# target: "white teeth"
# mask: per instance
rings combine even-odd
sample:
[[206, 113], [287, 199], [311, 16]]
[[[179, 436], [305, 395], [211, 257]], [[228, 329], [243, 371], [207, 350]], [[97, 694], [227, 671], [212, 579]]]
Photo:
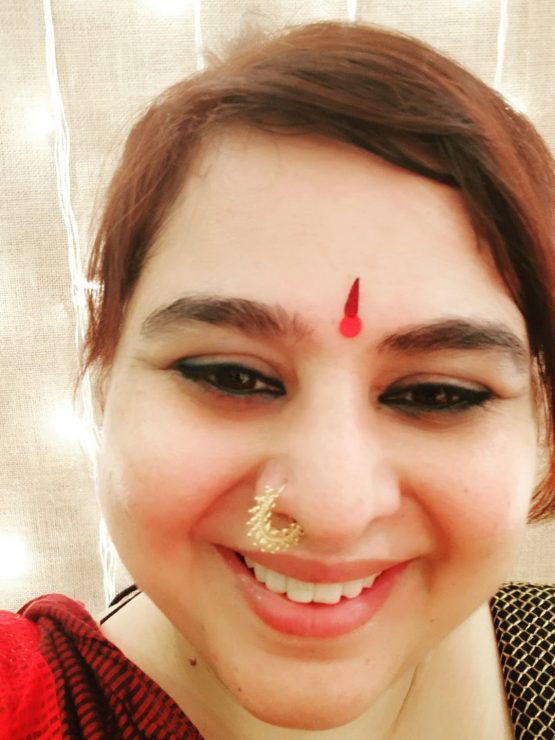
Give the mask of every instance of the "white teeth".
[[367, 577], [363, 579], [363, 588], [367, 588], [372, 586], [375, 580], [380, 574], [374, 574], [372, 575]]
[[371, 587], [379, 574], [371, 575], [361, 579], [357, 579], [341, 583], [315, 583], [305, 582], [289, 577], [265, 567], [245, 557], [245, 564], [254, 571], [255, 576], [259, 582], [264, 583], [269, 590], [275, 593], [284, 594], [291, 600], [300, 603], [307, 603], [338, 604], [342, 597], [353, 599], [360, 595], [363, 589]]
[[342, 591], [344, 596], [348, 598], [356, 598], [362, 592], [364, 585], [364, 579], [359, 579], [357, 580], [353, 580], [343, 584]]
[[342, 584], [333, 584], [317, 583], [314, 588], [314, 595], [313, 599], [316, 603], [331, 604], [335, 604], [340, 601], [342, 594]]
[[309, 603], [313, 600], [314, 592], [314, 584], [304, 582], [291, 578], [287, 578], [287, 596], [290, 600], [301, 603]]
[[254, 569], [255, 575], [257, 579], [258, 580], [263, 583], [265, 583], [266, 575], [267, 575], [268, 569], [263, 566], [256, 563], [254, 565]]
[[268, 570], [266, 575], [265, 584], [267, 588], [271, 591], [275, 593], [286, 593], [287, 589], [287, 577], [281, 574], [274, 571]]

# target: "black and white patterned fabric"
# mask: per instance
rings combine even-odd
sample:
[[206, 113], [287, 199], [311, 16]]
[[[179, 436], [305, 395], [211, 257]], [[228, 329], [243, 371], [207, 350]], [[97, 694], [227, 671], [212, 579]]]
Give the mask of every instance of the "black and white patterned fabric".
[[504, 585], [489, 602], [496, 633], [502, 668], [516, 740], [555, 740], [555, 585], [537, 585], [529, 583], [512, 582]]

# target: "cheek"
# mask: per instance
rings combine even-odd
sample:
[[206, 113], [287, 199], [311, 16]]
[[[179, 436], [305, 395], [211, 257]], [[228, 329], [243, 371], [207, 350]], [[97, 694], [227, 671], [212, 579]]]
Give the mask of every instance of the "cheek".
[[141, 418], [150, 420], [134, 422], [131, 414], [105, 427], [101, 460], [101, 499], [107, 522], [116, 544], [130, 543], [139, 537], [146, 547], [153, 546], [162, 553], [179, 547], [223, 506], [232, 511], [236, 503], [236, 491], [242, 484], [247, 491], [256, 458], [254, 446], [245, 443], [245, 438], [222, 430], [221, 425], [191, 424], [167, 415], [162, 419], [144, 409]]
[[427, 471], [427, 484], [422, 483], [426, 496], [424, 506], [447, 551], [474, 559], [514, 553], [525, 531], [528, 512], [536, 478], [535, 453], [535, 442], [532, 437], [527, 445], [522, 436], [517, 438], [504, 434], [490, 434], [487, 439], [487, 445], [469, 448], [462, 445], [460, 450], [448, 451], [441, 462], [434, 461]]

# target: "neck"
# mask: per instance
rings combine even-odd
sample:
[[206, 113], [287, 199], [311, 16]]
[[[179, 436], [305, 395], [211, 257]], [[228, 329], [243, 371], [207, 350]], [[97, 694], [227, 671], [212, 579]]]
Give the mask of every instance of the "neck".
[[[404, 674], [380, 696], [379, 700], [362, 715], [348, 724], [324, 730], [311, 730], [281, 727], [265, 723], [248, 712], [222, 684], [216, 675], [144, 593], [123, 609], [127, 612], [125, 630], [118, 629], [117, 615], [103, 625], [103, 633], [116, 644], [169, 695], [195, 725], [206, 740], [259, 740], [262, 736], [266, 740], [332, 740], [366, 740], [370, 737], [382, 740], [393, 737], [393, 729], [398, 722], [409, 697], [414, 678], [414, 670]], [[129, 631], [129, 624], [142, 635], [138, 641]], [[192, 666], [189, 658], [194, 654], [198, 656]], [[123, 614], [120, 618], [123, 627]]]
[[[486, 738], [512, 736], [495, 733], [494, 727], [484, 723], [485, 713], [478, 713], [483, 725], [470, 731], [468, 707], [486, 704], [493, 720], [505, 712], [503, 691], [492, 699], [491, 686], [499, 684], [499, 670], [495, 653], [495, 640], [491, 638], [491, 622], [487, 605], [476, 612], [432, 651], [418, 667], [401, 675], [365, 713], [344, 726], [321, 730], [310, 730], [280, 727], [263, 722], [245, 710], [222, 684], [208, 665], [199, 656], [192, 665], [189, 657], [197, 653], [177, 632], [171, 623], [145, 595], [141, 594], [102, 626], [102, 632], [113, 642], [166, 692], [197, 727], [206, 740], [259, 740], [262, 736], [266, 740], [364, 740], [370, 737], [380, 740], [406, 740], [416, 737]], [[496, 675], [477, 673], [476, 667], [484, 662], [484, 652], [491, 652], [489, 664]], [[438, 735], [438, 722], [445, 725]]]

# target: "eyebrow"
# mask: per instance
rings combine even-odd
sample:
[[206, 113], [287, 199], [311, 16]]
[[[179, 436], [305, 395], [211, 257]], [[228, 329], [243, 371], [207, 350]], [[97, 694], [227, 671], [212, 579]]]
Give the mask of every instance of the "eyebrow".
[[197, 322], [234, 329], [246, 334], [258, 337], [308, 339], [314, 332], [297, 313], [291, 314], [281, 307], [241, 298], [227, 298], [203, 294], [193, 294], [181, 297], [173, 302], [154, 311], [146, 318], [141, 327], [141, 335], [146, 338], [180, 329]]
[[[298, 340], [310, 338], [315, 331], [296, 313], [288, 313], [283, 307], [246, 299], [203, 294], [189, 294], [155, 310], [141, 324], [141, 336], [150, 339], [168, 333], [185, 329], [192, 325], [201, 323], [233, 329], [254, 337], [279, 339], [290, 338]], [[525, 343], [503, 323], [471, 319], [450, 318], [423, 324], [411, 325], [382, 339], [377, 347], [379, 352], [389, 351], [410, 354], [448, 350], [495, 351], [504, 354], [520, 369], [527, 369], [530, 361], [530, 353]]]
[[399, 333], [392, 334], [384, 338], [378, 345], [379, 352], [388, 350], [410, 354], [448, 350], [494, 351], [506, 355], [520, 371], [528, 369], [530, 358], [530, 353], [526, 344], [503, 323], [487, 321], [463, 319], [445, 319], [428, 324], [422, 324], [411, 326]]

